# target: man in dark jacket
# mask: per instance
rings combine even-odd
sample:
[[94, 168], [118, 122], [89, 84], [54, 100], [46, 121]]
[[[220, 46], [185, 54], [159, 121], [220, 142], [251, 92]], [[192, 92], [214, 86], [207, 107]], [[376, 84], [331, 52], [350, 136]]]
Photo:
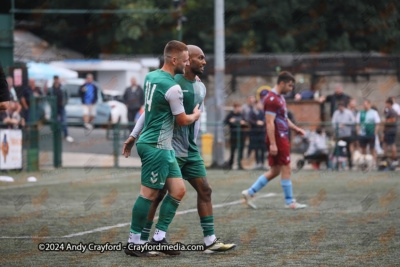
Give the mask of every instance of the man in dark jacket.
[[86, 82], [79, 89], [79, 94], [81, 97], [82, 102], [83, 106], [83, 116], [84, 124], [85, 128], [90, 129], [94, 128], [91, 124], [93, 121], [96, 114], [96, 108], [95, 104], [96, 104], [98, 99], [97, 94], [98, 96], [98, 90], [97, 86], [93, 83], [93, 75], [89, 73], [89, 74], [86, 75]]
[[68, 130], [66, 122], [66, 115], [65, 106], [68, 101], [68, 97], [67, 93], [63, 90], [58, 76], [54, 76], [53, 81], [53, 85], [50, 89], [47, 94], [56, 97], [57, 119], [62, 125], [63, 130], [64, 134], [64, 138], [69, 142], [73, 142], [74, 141], [72, 137], [68, 135]]
[[336, 85], [334, 94], [326, 96], [321, 96], [319, 102], [321, 103], [325, 102], [325, 101], [330, 103], [330, 114], [332, 118], [334, 112], [338, 109], [338, 103], [341, 102], [345, 104], [345, 106], [346, 108], [350, 100], [350, 97], [347, 95], [343, 93], [343, 89], [342, 85], [338, 84], [339, 85]]
[[[21, 103], [23, 108], [23, 112], [26, 123], [28, 123], [32, 120], [34, 121], [39, 118], [30, 118], [30, 110], [31, 98], [34, 97], [39, 97], [43, 95], [42, 92], [39, 87], [36, 86], [36, 83], [34, 78], [30, 78], [28, 81], [28, 86], [23, 89], [21, 99]], [[37, 102], [36, 113], [41, 113], [40, 108], [41, 110], [40, 103], [41, 102]]]
[[141, 107], [144, 103], [144, 92], [142, 88], [136, 84], [136, 80], [133, 76], [131, 79], [131, 86], [126, 88], [126, 89], [123, 96], [123, 100], [127, 107], [128, 111], [128, 118], [129, 122], [133, 122], [137, 113], [140, 109]]
[[[229, 125], [230, 129], [230, 142], [231, 150], [229, 162], [226, 165], [227, 168], [232, 169], [233, 162], [234, 158], [235, 150], [238, 149], [238, 159], [239, 163], [242, 158], [244, 143], [244, 136], [240, 126], [247, 124], [245, 120], [242, 113], [242, 108], [241, 104], [237, 102], [238, 103], [234, 103], [234, 110], [229, 113], [225, 119], [224, 122]], [[239, 164], [239, 169], [243, 169], [242, 168]], [[239, 142], [237, 141], [239, 137]], [[240, 137], [237, 136], [240, 135]]]
[[248, 121], [251, 125], [250, 138], [250, 150], [255, 150], [256, 159], [256, 163], [255, 169], [264, 169], [265, 140], [266, 135], [265, 126], [265, 115], [264, 111], [263, 102], [257, 101], [255, 109], [251, 110], [249, 114], [249, 118]]
[[10, 99], [9, 96], [8, 86], [5, 75], [3, 71], [3, 68], [0, 61], [0, 110], [7, 110], [8, 106], [8, 103]]

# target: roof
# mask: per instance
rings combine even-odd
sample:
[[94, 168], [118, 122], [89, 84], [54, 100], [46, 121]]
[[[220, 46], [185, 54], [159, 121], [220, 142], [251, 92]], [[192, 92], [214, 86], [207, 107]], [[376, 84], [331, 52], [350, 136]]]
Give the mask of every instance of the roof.
[[50, 64], [53, 66], [57, 66], [65, 68], [72, 69], [78, 71], [116, 71], [127, 70], [140, 71], [142, 67], [140, 63], [136, 62], [130, 62], [118, 60], [103, 60], [93, 59], [89, 60], [85, 59], [81, 59], [79, 60], [71, 60], [55, 61]]
[[59, 48], [50, 45], [47, 41], [42, 39], [35, 35], [27, 31], [21, 30], [14, 30], [14, 61], [19, 62], [27, 62], [31, 61], [42, 62], [46, 62], [58, 60], [73, 59], [83, 59], [84, 55], [69, 49]]

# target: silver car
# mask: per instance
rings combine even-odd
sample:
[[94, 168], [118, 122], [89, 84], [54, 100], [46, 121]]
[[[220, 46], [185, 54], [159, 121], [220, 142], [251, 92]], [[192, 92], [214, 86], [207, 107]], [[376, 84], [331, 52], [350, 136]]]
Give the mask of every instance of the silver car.
[[[66, 111], [67, 122], [79, 122], [83, 123], [83, 114], [82, 103], [81, 98], [79, 94], [79, 87], [85, 83], [85, 79], [76, 78], [78, 79], [71, 79], [67, 80], [65, 84], [62, 85], [63, 90], [67, 91], [68, 97], [68, 101], [65, 107]], [[98, 90], [98, 99], [95, 105], [96, 109], [96, 115], [94, 119], [94, 123], [107, 123], [111, 122], [111, 107], [103, 100], [101, 86], [96, 82], [92, 82], [97, 86]], [[47, 105], [46, 110], [46, 117], [50, 119], [50, 107], [51, 106]]]

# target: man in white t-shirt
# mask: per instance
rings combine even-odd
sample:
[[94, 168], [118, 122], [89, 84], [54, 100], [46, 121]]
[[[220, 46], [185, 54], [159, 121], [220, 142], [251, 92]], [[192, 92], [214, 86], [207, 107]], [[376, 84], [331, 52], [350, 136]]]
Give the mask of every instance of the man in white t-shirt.
[[352, 111], [346, 108], [344, 102], [338, 102], [338, 109], [334, 113], [332, 119], [332, 124], [335, 128], [336, 138], [337, 143], [341, 140], [346, 141], [346, 152], [350, 169], [352, 168], [351, 151], [351, 144], [354, 140], [352, 134], [353, 126], [355, 126], [355, 118]]
[[397, 113], [399, 117], [400, 115], [400, 105], [394, 101], [396, 101], [396, 98], [392, 96], [393, 97], [390, 97], [393, 102], [392, 109], [394, 109]]
[[363, 154], [366, 154], [368, 144], [369, 145], [370, 151], [376, 163], [375, 140], [375, 136], [377, 135], [379, 126], [378, 124], [381, 122], [379, 115], [377, 111], [371, 108], [371, 100], [364, 100], [364, 110], [361, 110], [357, 115], [356, 119], [357, 127], [357, 131], [359, 138], [359, 143]]

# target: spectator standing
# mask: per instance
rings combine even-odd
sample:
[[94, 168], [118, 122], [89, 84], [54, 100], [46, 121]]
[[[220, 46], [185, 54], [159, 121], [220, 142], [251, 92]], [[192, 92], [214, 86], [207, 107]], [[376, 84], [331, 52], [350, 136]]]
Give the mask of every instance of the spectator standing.
[[62, 125], [65, 140], [68, 142], [72, 142], [75, 140], [70, 136], [68, 135], [68, 131], [65, 106], [67, 104], [68, 100], [68, 96], [65, 90], [63, 90], [63, 89], [58, 76], [57, 75], [53, 77], [53, 83], [52, 87], [48, 91], [48, 95], [55, 96], [56, 98], [56, 105], [57, 119]]
[[251, 111], [254, 111], [254, 107], [256, 102], [256, 98], [253, 96], [248, 96], [247, 101], [247, 103], [242, 105], [242, 111], [243, 117], [247, 122], [249, 118], [249, 116]]
[[370, 152], [374, 158], [374, 162], [376, 162], [375, 139], [378, 132], [380, 120], [378, 112], [371, 108], [371, 100], [364, 100], [364, 110], [360, 111], [356, 118], [357, 127], [357, 131], [359, 136], [359, 143], [363, 153], [365, 156], [367, 149], [368, 144], [369, 146]]
[[92, 123], [96, 114], [96, 108], [95, 104], [97, 103], [98, 97], [98, 90], [97, 86], [93, 83], [93, 75], [89, 73], [89, 74], [86, 75], [86, 82], [79, 89], [79, 95], [80, 95], [83, 106], [83, 113], [84, 127], [91, 130], [93, 127]]
[[[351, 127], [351, 133], [352, 141], [350, 146], [350, 150], [353, 151], [358, 148], [358, 141], [357, 130], [356, 123], [355, 125]], [[355, 119], [356, 119], [359, 111], [357, 108], [357, 103], [355, 99], [353, 98], [352, 97], [349, 101], [348, 108], [352, 113]]]
[[264, 169], [265, 140], [265, 115], [264, 111], [263, 102], [257, 100], [255, 108], [250, 111], [249, 118], [248, 122], [249, 122], [251, 126], [250, 137], [250, 146], [249, 150], [255, 150], [256, 160], [256, 165], [255, 169]]
[[3, 68], [0, 61], [0, 110], [6, 110], [8, 107], [8, 102], [10, 99], [8, 89], [7, 91], [8, 85], [5, 76], [4, 71], [3, 73]]
[[[230, 129], [230, 145], [231, 149], [230, 158], [226, 166], [227, 168], [232, 169], [233, 162], [236, 149], [238, 149], [238, 161], [240, 162], [242, 158], [244, 142], [244, 137], [242, 132], [241, 127], [246, 124], [242, 111], [242, 107], [240, 103], [236, 102], [234, 105], [234, 110], [229, 113], [225, 118], [224, 122], [229, 125]], [[242, 168], [239, 163], [239, 169], [243, 169]], [[238, 139], [238, 134], [240, 134], [239, 142]]]
[[396, 98], [392, 96], [393, 97], [390, 97], [393, 103], [392, 107], [396, 112], [399, 117], [400, 115], [400, 106], [397, 102], [396, 104]]
[[18, 96], [14, 87], [13, 77], [9, 76], [7, 78], [8, 87], [10, 94], [10, 100], [14, 100], [17, 107], [17, 111], [20, 115], [22, 108], [22, 107], [20, 103], [19, 102]]
[[[397, 124], [396, 126], [398, 114], [397, 113], [393, 108], [393, 100], [390, 98], [388, 98], [385, 103], [385, 112], [384, 110], [385, 117], [384, 124], [385, 122], [384, 131], [384, 141], [383, 146], [385, 157], [388, 157], [388, 148], [390, 148], [391, 149], [392, 163], [395, 167], [397, 164], [397, 151], [395, 142], [396, 138], [397, 128]], [[393, 125], [389, 125], [389, 123], [391, 124]]]
[[346, 106], [348, 105], [350, 98], [349, 96], [343, 93], [343, 86], [339, 84], [337, 85], [336, 85], [334, 94], [326, 96], [321, 96], [319, 100], [320, 103], [329, 102], [330, 104], [330, 114], [332, 117], [335, 110], [336, 110], [339, 102], [343, 102], [345, 105]]
[[28, 86], [24, 88], [22, 93], [21, 102], [23, 109], [24, 118], [27, 124], [31, 121], [29, 109], [31, 97], [37, 97], [42, 96], [42, 93], [39, 87], [36, 87], [36, 83], [34, 78], [30, 78], [28, 81]]
[[[379, 132], [377, 132], [375, 136], [375, 150], [376, 154], [384, 154], [384, 152], [380, 144]], [[375, 110], [378, 114], [379, 117], [379, 112], [377, 106], [372, 104], [371, 109]]]
[[344, 103], [340, 102], [338, 105], [338, 110], [335, 111], [332, 118], [332, 124], [335, 130], [336, 136], [336, 148], [338, 145], [338, 141], [342, 140], [346, 142], [346, 152], [348, 160], [349, 168], [352, 169], [352, 165], [351, 154], [350, 146], [353, 141], [352, 138], [352, 124], [355, 124], [355, 118], [352, 112], [346, 108]]
[[131, 79], [131, 86], [127, 87], [125, 91], [123, 96], [123, 100], [127, 107], [128, 111], [128, 121], [130, 122], [134, 122], [137, 114], [141, 107], [144, 103], [144, 93], [143, 89], [139, 86], [137, 85], [136, 80], [133, 76]]
[[[255, 96], [248, 96], [247, 99], [247, 103], [242, 105], [242, 114], [245, 121], [248, 122], [249, 120], [249, 116], [251, 111], [254, 111], [254, 107], [256, 100]], [[246, 144], [246, 140], [248, 139], [251, 129], [252, 128], [244, 126], [243, 128], [242, 126], [242, 132], [244, 140], [244, 145]], [[251, 156], [250, 155], [251, 150], [250, 146], [249, 146], [247, 150], [247, 157]], [[250, 140], [249, 139], [249, 143], [250, 145]]]
[[357, 108], [357, 103], [355, 99], [354, 98], [350, 98], [348, 105], [348, 110], [349, 110], [354, 114], [352, 115], [356, 118], [357, 115], [359, 111]]
[[17, 101], [18, 101], [17, 93], [16, 92], [13, 86], [13, 78], [11, 76], [7, 76], [6, 81], [7, 79], [8, 88], [10, 96], [10, 100]]

